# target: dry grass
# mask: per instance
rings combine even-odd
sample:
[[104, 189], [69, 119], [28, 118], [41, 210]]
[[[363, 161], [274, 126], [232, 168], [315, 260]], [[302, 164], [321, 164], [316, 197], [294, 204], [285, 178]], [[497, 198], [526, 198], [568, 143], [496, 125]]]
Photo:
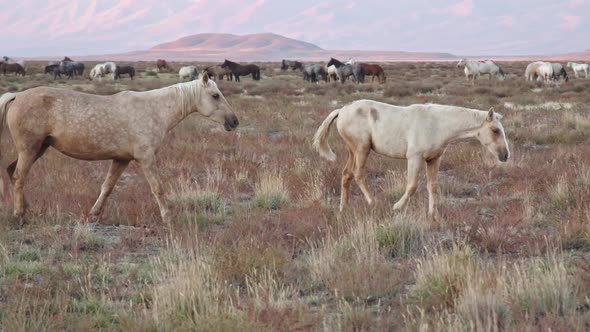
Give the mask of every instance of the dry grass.
[[[279, 70], [277, 63], [262, 63], [262, 80], [255, 82], [245, 77], [242, 83], [218, 81], [221, 90], [235, 109], [242, 125], [231, 134], [195, 114], [177, 127], [165, 141], [158, 156], [162, 179], [175, 207], [176, 219], [170, 229], [161, 224], [157, 206], [139, 168], [132, 163], [123, 175], [107, 205], [103, 224], [89, 224], [84, 218], [97, 196], [109, 163], [76, 161], [51, 150], [35, 164], [24, 188], [30, 205], [30, 223], [20, 230], [11, 218], [11, 194], [5, 195], [0, 213], [0, 331], [81, 330], [154, 330], [277, 331], [292, 330], [361, 331], [376, 330], [491, 331], [522, 330], [583, 331], [590, 327], [590, 204], [590, 80], [578, 79], [547, 86], [522, 80], [525, 63], [501, 63], [509, 78], [503, 82], [479, 80], [471, 87], [453, 63], [385, 63], [387, 84], [306, 84], [297, 72]], [[336, 133], [331, 135], [339, 162], [324, 162], [311, 148], [310, 139], [320, 123], [330, 111], [362, 97], [402, 105], [431, 102], [486, 109], [493, 105], [503, 116], [513, 158], [499, 166], [478, 143], [460, 143], [447, 148], [439, 176], [441, 196], [438, 222], [426, 219], [427, 195], [423, 176], [417, 194], [404, 212], [392, 212], [392, 206], [405, 189], [405, 162], [371, 155], [367, 164], [367, 183], [378, 203], [368, 208], [358, 188], [352, 185], [350, 209], [337, 213], [344, 149]], [[92, 82], [84, 78], [56, 81], [42, 74], [43, 63], [32, 63], [28, 77], [0, 76], [0, 93], [48, 85], [107, 95], [126, 89], [141, 91], [177, 83], [176, 72], [153, 72], [154, 63], [138, 62], [136, 80]], [[4, 167], [15, 158], [14, 149], [6, 133], [1, 145]]]

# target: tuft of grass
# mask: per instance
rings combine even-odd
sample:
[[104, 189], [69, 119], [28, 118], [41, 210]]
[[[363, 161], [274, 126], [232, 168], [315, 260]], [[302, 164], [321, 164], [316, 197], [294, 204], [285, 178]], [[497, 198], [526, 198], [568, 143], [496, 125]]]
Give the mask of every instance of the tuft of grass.
[[550, 200], [552, 207], [561, 210], [565, 210], [572, 206], [576, 205], [576, 200], [574, 195], [570, 187], [566, 175], [561, 175], [558, 179], [554, 186], [550, 188], [549, 195]]
[[289, 193], [281, 172], [277, 170], [265, 171], [260, 175], [259, 180], [255, 185], [255, 195], [253, 200], [256, 205], [263, 208], [272, 209], [277, 209], [289, 203]]
[[29, 247], [19, 252], [18, 257], [18, 261], [25, 262], [32, 262], [39, 261], [41, 257], [41, 253], [39, 248], [31, 247]]
[[416, 275], [416, 283], [410, 292], [410, 296], [423, 308], [432, 308], [440, 306], [450, 308], [454, 306], [456, 298], [460, 297], [467, 286], [467, 282], [477, 269], [478, 261], [472, 249], [468, 245], [459, 246], [455, 245], [450, 252], [441, 252], [437, 251], [429, 255], [424, 259], [418, 261]]

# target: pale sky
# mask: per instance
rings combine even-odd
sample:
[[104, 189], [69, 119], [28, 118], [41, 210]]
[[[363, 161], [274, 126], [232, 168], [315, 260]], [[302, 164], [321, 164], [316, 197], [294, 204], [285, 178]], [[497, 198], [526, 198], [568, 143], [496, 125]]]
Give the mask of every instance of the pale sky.
[[590, 49], [590, 0], [440, 0], [436, 1], [416, 0], [360, 0], [356, 1], [288, 0], [78, 0], [0, 0], [0, 55], [27, 56], [97, 55], [141, 50], [188, 35], [211, 32], [240, 34], [270, 32], [313, 43], [323, 48], [333, 50], [374, 50], [448, 52], [457, 55], [512, 55], [551, 54], [580, 51]]

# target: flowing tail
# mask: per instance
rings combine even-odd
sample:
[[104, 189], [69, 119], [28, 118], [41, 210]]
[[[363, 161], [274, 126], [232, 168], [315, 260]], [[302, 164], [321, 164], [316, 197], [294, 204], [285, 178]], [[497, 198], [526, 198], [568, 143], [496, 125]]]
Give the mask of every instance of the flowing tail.
[[313, 146], [316, 151], [323, 157], [333, 162], [336, 159], [336, 155], [332, 150], [327, 141], [328, 136], [330, 127], [333, 122], [338, 116], [341, 109], [336, 110], [332, 111], [320, 126], [314, 136], [313, 141]]
[[[0, 97], [0, 137], [1, 137], [3, 129], [5, 125], [6, 121], [6, 114], [12, 101], [16, 98], [17, 94], [15, 93], [6, 93], [1, 96]], [[0, 177], [0, 193], [4, 193], [4, 180], [3, 182], [1, 175]]]

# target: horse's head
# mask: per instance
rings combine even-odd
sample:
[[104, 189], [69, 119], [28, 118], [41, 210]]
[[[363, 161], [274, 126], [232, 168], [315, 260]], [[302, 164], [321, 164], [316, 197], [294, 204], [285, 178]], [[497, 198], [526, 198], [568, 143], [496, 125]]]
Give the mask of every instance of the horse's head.
[[460, 67], [465, 65], [467, 61], [466, 59], [462, 59], [457, 63], [456, 67]]
[[284, 70], [288, 69], [288, 65], [286, 64], [286, 60], [283, 59], [282, 61], [281, 68], [279, 69]]
[[500, 121], [502, 117], [500, 114], [494, 112], [493, 106], [488, 112], [485, 120], [482, 126], [477, 131], [476, 137], [480, 142], [485, 147], [493, 154], [497, 156], [500, 161], [505, 162], [510, 157], [510, 152], [503, 125]]
[[239, 126], [239, 121], [232, 108], [227, 101], [218, 88], [216, 83], [212, 80], [209, 80], [209, 75], [203, 75], [201, 83], [201, 89], [202, 89], [198, 107], [198, 112], [214, 121], [224, 125], [224, 128], [228, 131], [233, 130]]
[[338, 67], [343, 64], [338, 60], [334, 58], [331, 58], [329, 62], [328, 62], [326, 66], [329, 67], [333, 65], [336, 67]]
[[565, 65], [569, 68], [571, 68], [571, 64], [573, 64], [571, 62], [567, 62], [567, 65]]
[[230, 60], [229, 62], [226, 58], [225, 61], [219, 66], [222, 68], [228, 68], [230, 65]]

